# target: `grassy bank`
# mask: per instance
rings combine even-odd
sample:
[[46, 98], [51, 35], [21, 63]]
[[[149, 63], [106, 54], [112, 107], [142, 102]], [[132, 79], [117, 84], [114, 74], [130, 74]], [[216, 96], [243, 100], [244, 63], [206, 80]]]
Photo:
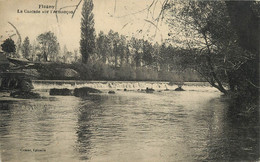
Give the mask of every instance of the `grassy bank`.
[[[203, 80], [196, 71], [188, 70], [182, 72], [166, 71], [162, 70], [158, 71], [157, 70], [145, 67], [134, 67], [127, 65], [115, 68], [115, 67], [105, 64], [101, 62], [97, 62], [99, 63], [91, 64], [74, 63], [70, 64], [58, 63], [38, 64], [34, 66], [40, 74], [38, 79], [47, 80], [69, 80], [67, 79], [74, 80], [107, 80], [130, 81], [173, 81], [178, 82], [182, 81], [189, 82], [198, 82]], [[71, 77], [64, 75], [63, 70], [66, 69], [72, 69], [76, 71], [79, 75]]]

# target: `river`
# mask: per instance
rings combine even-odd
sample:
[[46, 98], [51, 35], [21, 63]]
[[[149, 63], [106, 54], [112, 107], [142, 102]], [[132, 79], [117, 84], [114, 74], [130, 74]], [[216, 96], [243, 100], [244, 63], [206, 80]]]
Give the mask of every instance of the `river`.
[[[90, 83], [87, 85], [101, 89], [103, 93], [90, 95], [84, 98], [79, 98], [72, 96], [49, 96], [48, 89], [55, 86], [62, 87], [68, 86], [72, 88], [77, 85], [66, 84], [48, 83], [34, 82], [35, 91], [41, 94], [42, 99], [27, 100], [23, 99], [12, 99], [4, 96], [0, 101], [0, 144], [1, 155], [0, 159], [4, 162], [9, 161], [101, 161], [118, 162], [153, 161], [157, 162], [166, 161], [256, 161], [259, 157], [259, 129], [249, 122], [231, 118], [228, 112], [229, 102], [224, 96], [213, 88], [206, 85], [195, 86], [190, 84], [182, 86], [186, 91], [178, 92], [173, 90], [175, 86], [169, 86], [165, 83], [130, 82]], [[147, 93], [137, 90], [148, 85], [158, 88], [154, 93]], [[107, 90], [115, 90], [116, 94], [108, 94]], [[121, 90], [132, 84], [128, 87], [129, 91]], [[171, 91], [163, 91], [166, 87]]]

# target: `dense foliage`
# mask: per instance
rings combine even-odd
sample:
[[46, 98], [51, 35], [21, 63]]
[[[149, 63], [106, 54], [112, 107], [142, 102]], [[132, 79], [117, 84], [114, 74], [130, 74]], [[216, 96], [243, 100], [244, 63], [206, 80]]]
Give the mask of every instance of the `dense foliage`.
[[180, 72], [189, 68], [183, 68], [186, 64], [182, 66], [178, 63], [183, 54], [187, 50], [175, 47], [170, 44], [165, 42], [161, 44], [161, 45], [157, 43], [153, 44], [147, 40], [134, 38], [136, 37], [128, 38], [127, 36], [121, 35], [117, 32], [110, 30], [107, 35], [101, 31], [98, 35], [96, 43], [96, 47], [95, 54], [90, 57], [90, 61], [93, 63], [97, 61], [100, 61], [104, 63], [115, 67], [116, 68], [123, 67], [127, 66], [135, 68], [144, 67], [152, 69], [159, 72], [163, 71], [170, 72]]
[[29, 58], [31, 54], [30, 55], [31, 49], [31, 45], [30, 44], [29, 37], [25, 37], [25, 38], [22, 45], [22, 54], [24, 58], [29, 59]]
[[15, 53], [16, 49], [16, 46], [14, 42], [11, 38], [6, 39], [3, 43], [2, 45], [1, 43], [2, 50], [7, 53], [9, 54], [14, 53]]
[[[215, 2], [209, 1], [182, 1], [176, 2], [171, 3], [170, 14], [168, 21], [173, 30], [183, 29], [180, 31], [186, 39], [181, 40], [182, 44], [186, 44], [186, 48], [189, 52], [184, 54], [182, 59], [189, 60], [186, 64], [189, 67], [194, 69], [200, 73], [210, 84], [218, 89], [225, 94], [229, 93], [242, 93], [249, 94], [253, 93], [256, 95], [258, 91], [258, 83], [257, 79], [258, 73], [256, 73], [257, 65], [255, 64], [250, 67], [247, 65], [252, 65], [253, 60], [257, 60], [258, 56], [257, 50], [251, 50], [242, 46], [241, 45], [241, 39], [238, 32], [232, 23], [232, 18], [229, 13], [230, 11], [225, 2], [219, 1]], [[235, 24], [235, 26], [240, 25], [249, 26], [248, 21], [240, 22], [240, 24]], [[251, 8], [251, 15], [257, 15]], [[251, 2], [246, 2], [243, 9]], [[184, 65], [185, 61], [182, 61], [180, 65]], [[259, 5], [252, 2], [250, 5]], [[246, 28], [249, 33], [251, 28]], [[250, 11], [250, 6], [246, 9]], [[252, 38], [253, 40], [257, 41], [257, 40]]]
[[91, 54], [93, 54], [95, 46], [95, 36], [94, 19], [94, 15], [92, 11], [94, 6], [93, 4], [93, 0], [84, 0], [83, 6], [82, 9], [81, 29], [81, 33], [80, 48], [80, 52], [82, 56], [82, 61], [83, 63], [87, 63], [88, 59]]
[[39, 41], [40, 46], [38, 47], [39, 53], [40, 55], [37, 57], [42, 57], [44, 61], [55, 61], [55, 59], [58, 53], [59, 48], [59, 44], [58, 43], [57, 38], [54, 33], [49, 31], [39, 35], [37, 38], [38, 43]]
[[[186, 70], [181, 73], [177, 72], [158, 71], [144, 67], [140, 67], [136, 68], [126, 65], [116, 68], [102, 62], [98, 61], [93, 64], [92, 63], [86, 64], [78, 62], [72, 63], [73, 64], [55, 63], [41, 64], [39, 63], [35, 64], [35, 68], [40, 74], [38, 79], [57, 80], [65, 80], [69, 79], [80, 80], [110, 80], [131, 81], [174, 81], [178, 82], [183, 81], [203, 81], [196, 72], [190, 70]], [[64, 69], [73, 69], [79, 73], [79, 77], [68, 77], [63, 73]]]

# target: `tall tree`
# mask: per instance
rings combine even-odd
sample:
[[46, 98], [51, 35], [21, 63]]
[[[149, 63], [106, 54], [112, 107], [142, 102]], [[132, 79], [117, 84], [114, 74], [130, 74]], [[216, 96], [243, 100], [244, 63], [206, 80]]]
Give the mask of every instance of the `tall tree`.
[[126, 54], [125, 58], [126, 56], [125, 60], [126, 58], [126, 64], [130, 64], [131, 62], [131, 53], [129, 47], [128, 43], [129, 44], [128, 40], [127, 42], [126, 48], [126, 52], [125, 56]]
[[31, 47], [30, 42], [28, 37], [26, 37], [23, 42], [22, 47], [22, 54], [24, 58], [29, 59], [31, 51]]
[[154, 51], [153, 49], [153, 57], [154, 61], [153, 65], [154, 63], [154, 67], [158, 72], [160, 69], [160, 58], [161, 60], [160, 55], [160, 50], [161, 48], [159, 44], [158, 43], [157, 41], [153, 46]]
[[223, 2], [219, 1], [215, 2], [205, 1], [187, 1], [183, 2], [180, 2], [182, 7], [178, 8], [174, 5], [172, 11], [172, 17], [170, 23], [173, 28], [177, 22], [181, 25], [183, 30], [181, 32], [185, 38], [186, 48], [190, 49], [191, 53], [196, 53], [196, 57], [192, 56], [191, 60], [196, 60], [193, 67], [214, 87], [218, 89], [223, 93], [227, 93], [227, 89], [223, 85], [223, 83], [227, 83], [228, 77], [228, 70], [232, 73], [235, 69], [240, 63], [242, 57], [238, 58], [239, 54], [235, 55], [233, 53], [240, 53], [240, 49], [237, 48], [236, 40], [236, 36], [231, 27], [230, 26], [230, 20], [227, 14], [226, 8]]
[[135, 62], [135, 65], [136, 67], [140, 67], [142, 64], [143, 51], [142, 44], [142, 40], [134, 38], [133, 36], [130, 41], [131, 41], [131, 45], [134, 52], [133, 58]]
[[[196, 53], [196, 56], [192, 56], [193, 60], [195, 60], [193, 67], [212, 85], [224, 93], [235, 92], [239, 94], [248, 94], [245, 96], [256, 96], [258, 92], [259, 84], [258, 78], [259, 45], [259, 20], [259, 3], [253, 2], [242, 2], [234, 1], [230, 2], [216, 1], [189, 1], [185, 2], [178, 2], [182, 5], [172, 5], [172, 21], [169, 21], [172, 27], [177, 25], [176, 21], [183, 25], [183, 30], [180, 32], [185, 33], [187, 47], [190, 49], [191, 53]], [[229, 84], [229, 89], [225, 86], [223, 84]], [[258, 12], [253, 10], [254, 6], [258, 11]]]
[[164, 70], [167, 70], [167, 64], [166, 66], [167, 61], [168, 61], [166, 57], [167, 53], [167, 48], [165, 43], [162, 43], [161, 47], [160, 45], [159, 57], [159, 61], [158, 59], [161, 68]]
[[14, 42], [11, 38], [9, 38], [5, 40], [3, 44], [1, 44], [2, 50], [8, 54], [12, 56], [12, 54], [13, 56], [16, 50], [16, 46]]
[[146, 65], [150, 65], [152, 64], [154, 60], [153, 59], [152, 53], [153, 51], [153, 47], [151, 43], [146, 40], [146, 41], [143, 42], [143, 59], [146, 64]]
[[120, 39], [118, 47], [118, 51], [120, 56], [120, 66], [122, 66], [124, 64], [126, 60], [125, 61], [126, 53], [126, 37], [124, 35], [120, 35]]
[[115, 32], [113, 36], [113, 50], [115, 67], [118, 67], [118, 56], [120, 52], [119, 43], [120, 42], [119, 33], [117, 32]]
[[49, 31], [49, 32], [44, 33], [39, 35], [37, 38], [37, 40], [41, 46], [40, 47], [43, 59], [45, 60], [43, 61], [55, 61], [55, 57], [57, 56], [59, 48], [59, 43], [57, 42], [57, 38], [53, 33]]
[[82, 57], [82, 61], [83, 63], [87, 63], [88, 59], [90, 54], [93, 54], [95, 47], [95, 35], [94, 20], [93, 7], [94, 7], [93, 2], [93, 0], [84, 0], [83, 6], [82, 9], [81, 29], [81, 35], [80, 46], [80, 50]]
[[106, 63], [108, 55], [109, 43], [107, 36], [105, 35], [103, 31], [99, 31], [101, 32], [98, 34], [97, 43], [96, 41], [97, 47], [96, 46], [97, 50], [97, 51], [100, 58], [102, 59], [103, 63]]
[[115, 59], [114, 55], [115, 57], [114, 52], [114, 38], [115, 32], [112, 30], [110, 30], [107, 35], [108, 42], [108, 46], [107, 50], [109, 54], [108, 59], [108, 61], [111, 65], [114, 64], [114, 57]]

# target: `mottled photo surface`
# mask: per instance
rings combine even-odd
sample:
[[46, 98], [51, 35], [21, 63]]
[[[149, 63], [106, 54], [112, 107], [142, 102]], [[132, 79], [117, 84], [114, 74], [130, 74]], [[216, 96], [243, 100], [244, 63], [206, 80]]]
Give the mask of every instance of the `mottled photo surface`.
[[62, 161], [137, 162], [184, 161], [260, 161], [259, 148], [259, 92], [260, 2], [256, 1], [153, 0], [0, 0], [0, 161], [6, 162]]

